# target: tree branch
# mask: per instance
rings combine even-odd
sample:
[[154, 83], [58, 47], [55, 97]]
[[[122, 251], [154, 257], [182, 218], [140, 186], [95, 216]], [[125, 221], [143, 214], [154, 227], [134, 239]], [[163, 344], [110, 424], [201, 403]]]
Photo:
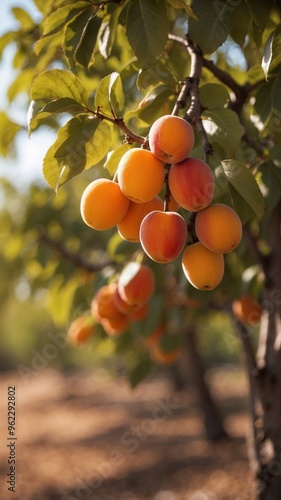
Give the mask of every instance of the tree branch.
[[48, 236], [41, 227], [36, 228], [38, 235], [37, 241], [39, 244], [42, 243], [48, 246], [65, 259], [71, 262], [74, 266], [82, 268], [89, 272], [98, 272], [109, 266], [115, 266], [117, 265], [116, 261], [112, 260], [96, 263], [92, 263], [83, 258], [81, 255], [75, 254], [71, 252], [59, 243]]

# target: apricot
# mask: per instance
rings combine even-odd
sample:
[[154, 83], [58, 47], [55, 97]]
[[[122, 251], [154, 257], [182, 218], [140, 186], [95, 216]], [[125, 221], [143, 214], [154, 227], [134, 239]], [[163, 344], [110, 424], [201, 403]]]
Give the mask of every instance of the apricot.
[[120, 315], [120, 311], [117, 308], [115, 302], [114, 297], [117, 287], [117, 283], [112, 283], [104, 285], [100, 288], [93, 298], [91, 304], [91, 310], [92, 314], [96, 320], [100, 321], [103, 319], [110, 319], [118, 317]]
[[131, 315], [137, 310], [141, 307], [141, 306], [133, 304], [134, 305], [129, 304], [122, 299], [121, 297], [117, 286], [113, 296], [113, 300], [116, 307], [120, 312], [127, 315]]
[[169, 115], [164, 115], [156, 120], [151, 127], [148, 136], [150, 149], [155, 156], [164, 162], [172, 164], [172, 163], [176, 163], [181, 161], [188, 157], [194, 145], [194, 133], [190, 124], [184, 119], [177, 116]]
[[212, 290], [221, 282], [224, 272], [224, 259], [222, 253], [215, 253], [207, 249], [199, 241], [187, 247], [184, 252], [182, 258], [182, 265], [184, 273], [188, 281], [196, 288], [202, 290]]
[[215, 180], [213, 172], [207, 163], [197, 158], [188, 158], [178, 163], [174, 163], [170, 168], [168, 181], [170, 190], [173, 197], [178, 204], [185, 209], [192, 212], [196, 212], [205, 208], [212, 202], [215, 188]]
[[195, 228], [196, 234], [199, 240], [205, 247], [214, 252], [227, 253], [235, 249], [241, 241], [242, 235], [242, 223], [237, 213], [232, 208], [227, 205], [219, 203], [216, 203], [202, 210], [196, 215], [195, 224]]
[[147, 265], [136, 262], [131, 262], [125, 266], [120, 275], [118, 282], [118, 291], [123, 301], [124, 301], [132, 305], [142, 305], [150, 299], [153, 293], [155, 285], [155, 280], [153, 272]]
[[119, 163], [117, 172], [119, 185], [124, 195], [132, 201], [139, 203], [144, 203], [149, 201], [158, 195], [163, 185], [165, 176], [165, 172], [163, 163], [151, 153], [151, 151], [139, 148], [132, 148], [124, 154]]
[[101, 320], [101, 324], [104, 330], [107, 334], [111, 336], [118, 335], [125, 332], [128, 328], [130, 324], [130, 320], [128, 316], [124, 314], [120, 313], [117, 317], [111, 318], [105, 318]]
[[121, 222], [117, 226], [118, 231], [121, 236], [126, 240], [133, 242], [139, 242], [139, 236], [140, 226], [142, 221], [147, 214], [155, 210], [160, 210], [160, 211], [164, 209], [164, 203], [162, 199], [158, 196], [145, 203], [136, 203], [131, 201], [127, 212], [125, 216]]
[[104, 230], [109, 229], [120, 223], [126, 214], [129, 207], [129, 201], [123, 193], [117, 183], [108, 179], [102, 178], [93, 181], [87, 186], [82, 195], [80, 207], [81, 216], [87, 225], [97, 230]]
[[187, 226], [185, 221], [181, 215], [175, 212], [166, 212], [154, 211], [147, 215], [142, 221], [140, 229], [140, 239], [142, 247], [149, 257], [156, 262], [161, 263], [168, 263], [176, 259], [182, 252], [186, 242], [187, 236]]
[[246, 294], [240, 297], [233, 302], [232, 306], [232, 310], [235, 317], [241, 321], [249, 325], [255, 325], [259, 324], [261, 317], [262, 312], [260, 304], [250, 295]]
[[161, 324], [148, 336], [144, 336], [143, 335], [142, 340], [145, 346], [149, 348], [153, 348], [158, 342], [164, 334], [165, 330], [163, 325]]
[[85, 342], [93, 335], [94, 331], [94, 323], [92, 317], [82, 316], [75, 319], [70, 325], [67, 332], [67, 339], [70, 344], [75, 346]]
[[129, 312], [129, 317], [131, 321], [136, 321], [136, 322], [140, 321], [148, 316], [150, 308], [149, 307], [148, 303], [146, 301], [146, 303], [136, 309], [130, 313]]
[[159, 344], [155, 344], [152, 348], [150, 353], [153, 361], [158, 364], [167, 365], [173, 364], [179, 357], [181, 353], [182, 349], [183, 348], [179, 347], [171, 351], [167, 352], [163, 350]]

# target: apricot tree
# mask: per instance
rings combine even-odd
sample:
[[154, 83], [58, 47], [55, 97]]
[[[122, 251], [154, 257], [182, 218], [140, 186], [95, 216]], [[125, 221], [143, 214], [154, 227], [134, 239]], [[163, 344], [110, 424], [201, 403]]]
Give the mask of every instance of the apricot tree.
[[[61, 187], [70, 181], [74, 186], [78, 175], [91, 181], [86, 183], [81, 194], [81, 213], [94, 246], [96, 232], [108, 230], [107, 243], [103, 248], [105, 259], [90, 262], [94, 274], [90, 316], [95, 322], [94, 335], [115, 335], [117, 343], [122, 336], [129, 348], [135, 348], [136, 339], [143, 339], [142, 346], [156, 345], [151, 357], [157, 362], [169, 359], [174, 361], [183, 340], [202, 313], [211, 318], [213, 308], [231, 313], [244, 349], [250, 385], [252, 410], [253, 462], [258, 498], [276, 500], [281, 497], [281, 342], [281, 239], [280, 100], [280, 0], [79, 0], [33, 0], [38, 12], [34, 18], [21, 8], [14, 8], [13, 12], [20, 25], [17, 31], [6, 33], [0, 40], [1, 52], [8, 44], [17, 43], [14, 65], [21, 70], [8, 92], [12, 102], [21, 91], [29, 93], [28, 128], [29, 134], [46, 125], [57, 129], [57, 137], [46, 153], [43, 164], [43, 175], [48, 185], [59, 194]], [[252, 343], [255, 331], [248, 310], [243, 316], [235, 301], [245, 294], [260, 302], [261, 322], [257, 349]], [[0, 142], [2, 154], [6, 154], [21, 127], [3, 112], [1, 119], [3, 133]], [[50, 244], [50, 237], [42, 231], [39, 240]], [[82, 333], [74, 338], [86, 339], [89, 335]], [[197, 309], [191, 308], [192, 300], [196, 301]]]

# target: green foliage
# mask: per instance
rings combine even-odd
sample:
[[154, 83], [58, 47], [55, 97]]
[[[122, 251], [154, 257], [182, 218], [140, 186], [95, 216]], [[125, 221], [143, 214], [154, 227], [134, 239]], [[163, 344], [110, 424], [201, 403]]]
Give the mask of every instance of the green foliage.
[[[50, 189], [31, 187], [27, 194], [19, 193], [3, 181], [1, 186], [4, 202], [1, 208], [1, 304], [15, 303], [14, 290], [28, 290], [31, 298], [39, 295], [44, 311], [48, 310], [56, 327], [61, 328], [89, 308], [94, 291], [109, 280], [116, 280], [125, 262], [139, 257], [139, 244], [124, 241], [115, 229], [104, 232], [94, 232], [83, 224], [79, 212], [80, 196], [88, 182], [99, 177], [114, 177], [121, 157], [130, 148], [145, 143], [151, 125], [159, 116], [172, 113], [177, 104], [177, 115], [189, 118], [195, 132], [195, 145], [192, 155], [204, 158], [204, 142], [198, 123], [201, 119], [206, 141], [210, 142], [214, 151], [209, 160], [216, 178], [216, 201], [232, 205], [244, 222], [260, 229], [260, 247], [267, 249], [266, 228], [271, 213], [281, 198], [281, 149], [281, 106], [280, 13], [273, 3], [260, 0], [122, 0], [113, 2], [53, 0], [34, 0], [38, 12], [31, 16], [23, 8], [15, 7], [11, 11], [20, 26], [0, 37], [0, 58], [8, 46], [15, 48], [12, 63], [17, 72], [7, 92], [8, 100], [13, 104], [21, 93], [29, 94], [28, 131], [30, 135], [48, 125], [57, 131], [56, 139], [46, 152], [43, 163], [43, 175]], [[183, 341], [186, 323], [217, 339], [213, 330], [222, 332], [228, 320], [211, 310], [214, 305], [228, 310], [235, 294], [253, 285], [257, 297], [262, 285], [253, 259], [243, 238], [240, 247], [225, 259], [226, 271], [221, 285], [211, 294], [192, 289], [183, 277], [179, 260], [165, 267], [150, 263], [156, 278], [156, 292], [150, 303], [150, 314], [140, 322], [134, 322], [123, 338], [108, 339], [100, 326], [91, 345], [98, 357], [123, 356], [126, 372], [133, 388], [150, 373], [153, 365], [140, 340], [150, 335], [162, 321], [169, 326], [160, 344], [168, 352]], [[0, 113], [0, 152], [3, 157], [13, 154], [18, 134], [24, 128], [6, 110]], [[186, 81], [195, 86], [196, 93], [182, 96]], [[202, 310], [209, 312], [210, 326], [202, 321]], [[198, 301], [196, 308], [186, 305], [187, 298]], [[220, 360], [225, 347], [223, 340], [218, 351]], [[252, 283], [241, 279], [252, 272]], [[95, 271], [95, 264], [100, 264], [101, 273]], [[8, 293], [3, 285], [9, 280]], [[194, 61], [196, 52], [201, 64]]]

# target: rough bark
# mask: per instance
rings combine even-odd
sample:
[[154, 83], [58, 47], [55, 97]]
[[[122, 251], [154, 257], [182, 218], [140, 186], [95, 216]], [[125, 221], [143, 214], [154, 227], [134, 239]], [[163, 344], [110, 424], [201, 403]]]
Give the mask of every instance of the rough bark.
[[273, 211], [268, 224], [268, 240], [271, 252], [264, 265], [265, 283], [262, 305], [263, 309], [255, 370], [251, 372], [252, 381], [251, 394], [254, 402], [253, 407], [253, 434], [257, 489], [257, 499], [262, 500], [281, 500], [281, 494], [281, 235], [280, 231], [281, 221], [281, 201]]

